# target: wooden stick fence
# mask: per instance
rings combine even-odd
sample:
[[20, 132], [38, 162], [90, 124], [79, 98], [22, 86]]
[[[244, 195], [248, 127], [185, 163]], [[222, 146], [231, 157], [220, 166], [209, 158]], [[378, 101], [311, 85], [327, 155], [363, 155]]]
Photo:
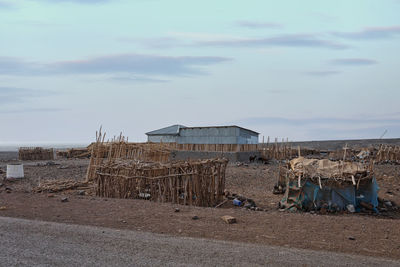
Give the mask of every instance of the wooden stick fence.
[[54, 160], [54, 150], [51, 148], [47, 149], [40, 147], [20, 147], [18, 153], [20, 161], [21, 160]]
[[101, 197], [124, 198], [138, 198], [147, 199], [160, 202], [169, 202], [186, 205], [205, 206], [209, 207], [214, 206], [223, 201], [223, 195], [225, 187], [225, 172], [228, 160], [224, 159], [216, 159], [191, 162], [160, 164], [154, 163], [150, 164], [136, 163], [138, 162], [123, 163], [107, 162], [103, 165], [99, 166], [95, 174], [96, 194]]
[[203, 160], [191, 162], [182, 162], [168, 163], [172, 149], [164, 144], [148, 144], [129, 143], [122, 135], [115, 137], [110, 141], [105, 142], [105, 136], [101, 131], [96, 132], [96, 142], [91, 144], [89, 148], [91, 155], [86, 182], [94, 182], [96, 186], [96, 194], [103, 197], [124, 198], [142, 198], [162, 202], [168, 202], [200, 206], [214, 206], [223, 201], [223, 195], [225, 187], [225, 172], [228, 160], [222, 159]]
[[377, 153], [376, 152], [375, 161], [378, 162], [395, 162], [400, 163], [400, 146], [393, 146], [385, 145], [381, 145]]
[[93, 180], [98, 166], [102, 165], [104, 161], [112, 162], [118, 159], [142, 161], [147, 162], [168, 162], [171, 154], [171, 149], [159, 144], [152, 144], [128, 143], [128, 141], [122, 134], [118, 137], [106, 142], [104, 141], [105, 137], [105, 132], [104, 134], [100, 131], [96, 133], [96, 142], [90, 145], [89, 149], [91, 156], [87, 172], [86, 179], [88, 182]]

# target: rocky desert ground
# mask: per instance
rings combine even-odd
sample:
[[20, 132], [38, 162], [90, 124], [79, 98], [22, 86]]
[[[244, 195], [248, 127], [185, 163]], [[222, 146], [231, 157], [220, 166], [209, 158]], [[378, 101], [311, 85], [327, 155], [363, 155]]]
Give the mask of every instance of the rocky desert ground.
[[[378, 213], [366, 212], [355, 214], [344, 213], [324, 214], [280, 211], [277, 204], [283, 196], [272, 194], [274, 184], [276, 183], [279, 164], [272, 162], [268, 164], [252, 163], [229, 163], [226, 173], [226, 189], [231, 193], [250, 198], [256, 203], [258, 210], [253, 210], [234, 206], [230, 199], [218, 208], [202, 208], [132, 199], [113, 199], [96, 197], [91, 188], [81, 188], [59, 192], [48, 192], [36, 193], [35, 189], [39, 184], [51, 180], [69, 180], [84, 181], [89, 159], [59, 159], [51, 161], [24, 161], [25, 179], [5, 180], [6, 164], [16, 163], [15, 154], [2, 152], [0, 166], [2, 181], [0, 185], [0, 216], [12, 217], [87, 225], [101, 226], [119, 229], [127, 229], [181, 236], [196, 237], [289, 247], [331, 251], [372, 256], [377, 256], [400, 259], [400, 218], [396, 205], [400, 200], [400, 165], [384, 164], [375, 166], [375, 175], [380, 188], [379, 198], [393, 202], [394, 209]], [[227, 224], [220, 218], [225, 215], [230, 215], [237, 219], [237, 224]]]

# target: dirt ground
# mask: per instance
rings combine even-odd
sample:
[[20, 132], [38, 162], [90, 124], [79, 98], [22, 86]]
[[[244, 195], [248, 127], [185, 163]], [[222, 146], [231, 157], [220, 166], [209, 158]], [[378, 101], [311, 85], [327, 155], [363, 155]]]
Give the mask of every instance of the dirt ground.
[[[400, 259], [400, 217], [395, 214], [366, 215], [360, 214], [320, 215], [300, 212], [294, 213], [278, 211], [277, 206], [282, 196], [271, 194], [276, 180], [278, 169], [278, 164], [245, 164], [240, 166], [229, 164], [226, 174], [226, 187], [228, 191], [253, 199], [264, 211], [253, 211], [233, 206], [230, 201], [220, 208], [201, 208], [159, 203], [142, 200], [122, 199], [108, 199], [91, 196], [90, 191], [81, 192], [73, 191], [54, 194], [46, 193], [33, 193], [32, 190], [41, 182], [48, 180], [56, 180], [71, 179], [79, 181], [84, 179], [88, 163], [88, 159], [76, 159], [68, 160], [63, 159], [52, 161], [24, 162], [25, 178], [18, 180], [3, 180], [0, 189], [0, 216], [5, 216], [50, 221], [146, 231], [182, 236], [198, 237], [311, 249], [341, 252]], [[375, 169], [376, 176], [380, 189], [379, 194], [381, 198], [400, 204], [400, 165], [377, 165]], [[238, 224], [228, 225], [221, 220], [222, 215], [230, 215], [237, 218]], [[3, 159], [0, 163], [0, 179], [5, 177], [6, 164], [10, 162]], [[61, 202], [62, 197], [67, 197], [69, 201]], [[192, 216], [199, 216], [195, 221]]]

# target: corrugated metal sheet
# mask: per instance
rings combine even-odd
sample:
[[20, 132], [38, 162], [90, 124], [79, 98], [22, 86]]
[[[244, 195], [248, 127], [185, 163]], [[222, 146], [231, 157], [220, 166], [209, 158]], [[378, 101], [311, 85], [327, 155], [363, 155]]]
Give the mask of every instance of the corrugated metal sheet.
[[165, 128], [147, 133], [149, 142], [175, 142], [179, 144], [258, 144], [258, 133], [254, 131], [237, 126], [226, 126], [204, 127], [186, 127], [179, 125], [173, 125]]
[[167, 127], [156, 130], [146, 133], [146, 135], [178, 135], [181, 128], [185, 128], [185, 126], [181, 125], [174, 125]]
[[179, 136], [177, 135], [151, 135], [149, 136], [148, 137], [148, 142], [159, 143], [176, 143]]

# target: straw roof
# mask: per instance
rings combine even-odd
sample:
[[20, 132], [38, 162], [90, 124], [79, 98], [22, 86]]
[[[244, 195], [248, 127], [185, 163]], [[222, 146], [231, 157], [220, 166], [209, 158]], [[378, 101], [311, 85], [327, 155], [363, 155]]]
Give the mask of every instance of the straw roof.
[[291, 172], [297, 177], [319, 178], [328, 179], [332, 178], [335, 179], [347, 180], [351, 181], [354, 180], [354, 177], [361, 178], [368, 178], [372, 172], [370, 166], [361, 163], [355, 162], [336, 161], [332, 161], [327, 159], [317, 160], [319, 159], [307, 159], [303, 157], [292, 159], [289, 164]]

